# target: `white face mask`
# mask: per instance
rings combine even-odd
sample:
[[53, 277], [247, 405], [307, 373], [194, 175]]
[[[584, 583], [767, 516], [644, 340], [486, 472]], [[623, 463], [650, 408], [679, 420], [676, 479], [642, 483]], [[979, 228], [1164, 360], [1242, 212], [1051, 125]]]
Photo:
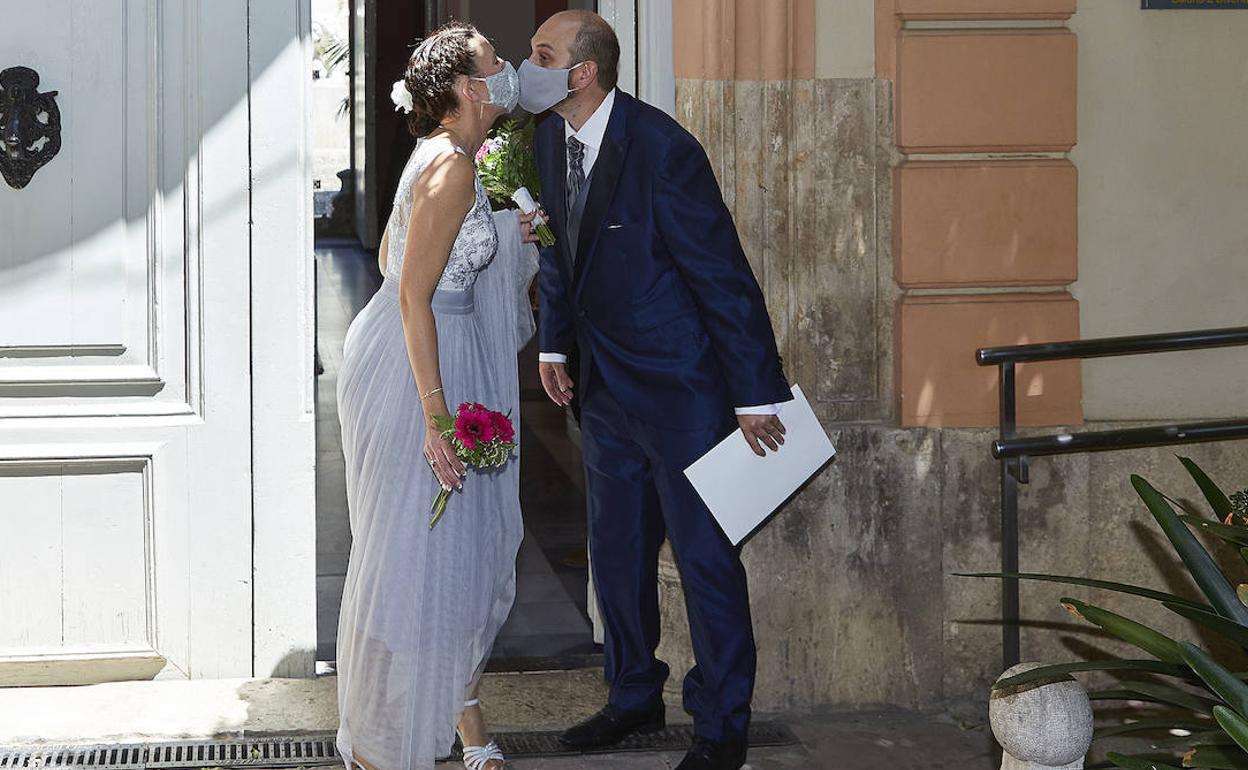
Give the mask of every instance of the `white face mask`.
[[582, 62], [567, 68], [544, 68], [526, 59], [519, 68], [520, 95], [520, 107], [531, 113], [536, 114], [546, 111], [565, 99], [574, 90], [568, 88], [568, 75], [574, 69], [586, 63]]
[[489, 94], [489, 98], [486, 103], [499, 106], [509, 113], [515, 108], [520, 99], [520, 83], [516, 70], [510, 62], [504, 61], [502, 70], [496, 73], [483, 78], [471, 78], [486, 83]]

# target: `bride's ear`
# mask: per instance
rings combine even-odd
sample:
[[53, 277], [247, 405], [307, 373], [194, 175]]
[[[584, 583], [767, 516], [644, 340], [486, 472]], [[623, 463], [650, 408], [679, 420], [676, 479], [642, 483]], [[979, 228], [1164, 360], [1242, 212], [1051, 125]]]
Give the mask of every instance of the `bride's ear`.
[[[464, 77], [460, 94], [462, 99], [467, 104], [483, 102], [488, 100], [488, 94], [485, 98], [479, 95], [475, 87], [480, 81], [470, 77]], [[482, 87], [486, 84], [481, 83]]]

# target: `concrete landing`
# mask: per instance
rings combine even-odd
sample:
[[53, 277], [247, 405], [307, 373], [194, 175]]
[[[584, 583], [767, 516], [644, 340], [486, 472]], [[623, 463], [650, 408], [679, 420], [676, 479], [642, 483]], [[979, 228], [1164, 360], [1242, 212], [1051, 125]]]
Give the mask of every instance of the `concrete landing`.
[[[0, 688], [0, 745], [67, 743], [82, 744], [159, 741], [256, 736], [279, 733], [335, 730], [337, 725], [336, 677], [328, 676], [311, 679], [251, 679], [134, 681], [59, 687]], [[485, 675], [481, 696], [492, 729], [499, 731], [559, 729], [591, 715], [605, 702], [606, 694], [599, 670], [591, 670]]]
[[[250, 737], [306, 731], [329, 731], [336, 728], [336, 678], [322, 677], [315, 679], [258, 679], [128, 682], [70, 687], [16, 688], [0, 689], [0, 745], [89, 744]], [[989, 733], [984, 725], [964, 726], [947, 717], [896, 711], [758, 716], [789, 725], [801, 740], [802, 746], [752, 750], [750, 768], [807, 768], [837, 770], [995, 770]], [[487, 675], [481, 696], [493, 732], [560, 729], [595, 712], [606, 697], [599, 670]], [[676, 767], [682, 756], [681, 751], [516, 759], [508, 765], [516, 770], [573, 770], [577, 768], [660, 769]], [[672, 722], [687, 722], [687, 716], [675, 708], [668, 709]]]

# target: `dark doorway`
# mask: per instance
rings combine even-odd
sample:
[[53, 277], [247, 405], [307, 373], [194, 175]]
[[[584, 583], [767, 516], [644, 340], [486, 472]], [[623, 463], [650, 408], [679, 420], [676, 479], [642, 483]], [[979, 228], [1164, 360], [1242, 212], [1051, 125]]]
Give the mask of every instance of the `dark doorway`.
[[[356, 237], [320, 237], [316, 242], [317, 343], [320, 368], [316, 385], [317, 423], [317, 542], [318, 672], [333, 672], [339, 606], [350, 546], [345, 477], [336, 404], [337, 375], [347, 327], [381, 284], [376, 251], [402, 167], [414, 146], [401, 115], [393, 111], [389, 96], [391, 84], [400, 77], [412, 47], [430, 23], [439, 23], [454, 13], [455, 0], [352, 0], [351, 54], [354, 210]], [[520, 354], [521, 390], [521, 498], [526, 534], [517, 563], [517, 596], [513, 611], [497, 640], [490, 668], [497, 671], [574, 668], [600, 663], [587, 610], [588, 580], [584, 483], [576, 431], [564, 411], [547, 401], [537, 376], [537, 347], [532, 344]], [[494, 38], [501, 55], [517, 63], [528, 54], [528, 41], [537, 22], [568, 6], [567, 0], [471, 0], [471, 19]]]

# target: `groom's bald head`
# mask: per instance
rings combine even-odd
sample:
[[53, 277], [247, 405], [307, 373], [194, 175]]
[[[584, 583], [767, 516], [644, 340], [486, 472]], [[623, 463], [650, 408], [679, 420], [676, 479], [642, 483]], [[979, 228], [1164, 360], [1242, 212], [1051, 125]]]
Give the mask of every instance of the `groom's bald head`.
[[618, 80], [620, 49], [618, 39], [612, 27], [599, 14], [585, 10], [569, 10], [555, 14], [543, 24], [534, 37], [535, 49], [539, 42], [547, 42], [561, 52], [567, 51], [568, 61], [552, 63], [545, 66], [572, 66], [588, 60], [596, 65], [598, 86], [605, 92], [614, 88]]

